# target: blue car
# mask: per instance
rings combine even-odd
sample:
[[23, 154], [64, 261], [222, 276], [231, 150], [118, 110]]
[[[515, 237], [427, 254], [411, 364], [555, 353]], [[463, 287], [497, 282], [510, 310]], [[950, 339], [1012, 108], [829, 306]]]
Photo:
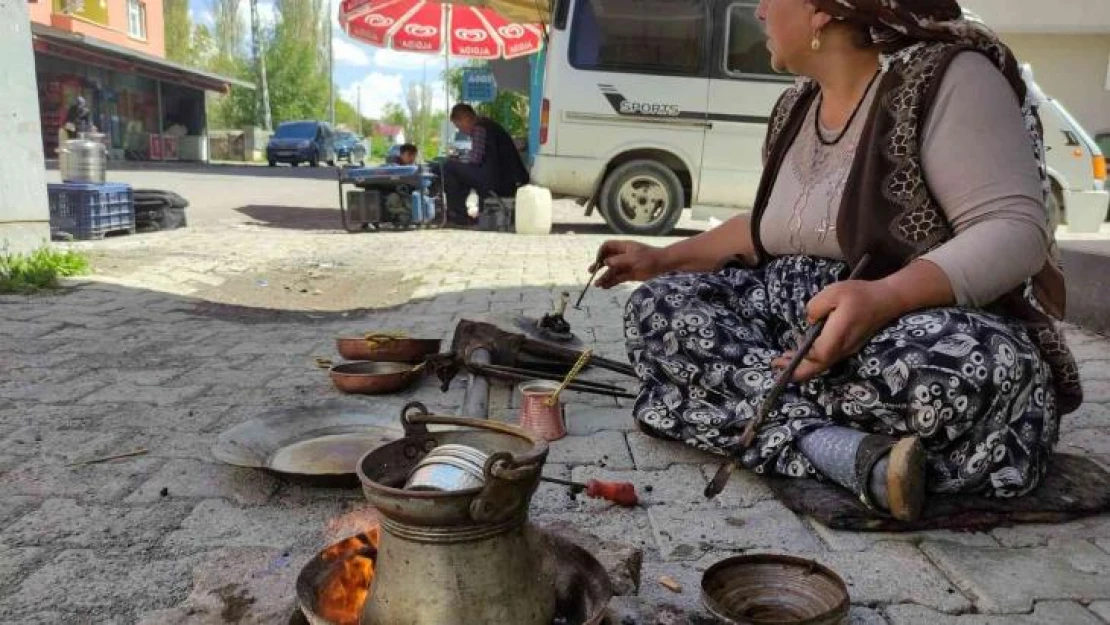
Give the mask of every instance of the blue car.
[[361, 138], [351, 132], [342, 131], [336, 134], [335, 145], [335, 153], [337, 159], [344, 160], [350, 164], [357, 164], [363, 167], [367, 154], [367, 149], [365, 144]]
[[295, 167], [303, 161], [316, 168], [322, 161], [333, 167], [336, 161], [335, 134], [328, 123], [315, 121], [295, 121], [281, 123], [267, 144], [266, 155], [269, 166], [274, 167], [278, 163], [287, 163]]

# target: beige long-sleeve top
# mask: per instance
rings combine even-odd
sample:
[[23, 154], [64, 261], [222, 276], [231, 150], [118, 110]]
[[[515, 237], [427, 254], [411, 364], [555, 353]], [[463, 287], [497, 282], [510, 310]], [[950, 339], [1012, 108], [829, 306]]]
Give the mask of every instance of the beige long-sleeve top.
[[[959, 305], [980, 306], [990, 303], [1042, 269], [1051, 241], [1042, 200], [1041, 183], [1025, 124], [1013, 89], [993, 64], [979, 53], [968, 52], [957, 55], [943, 78], [934, 107], [927, 118], [922, 137], [922, 162], [926, 183], [954, 229], [956, 237], [922, 257], [938, 265], [948, 277]], [[760, 235], [766, 250], [773, 255], [810, 254], [842, 260], [834, 229], [844, 187], [874, 93], [874, 87], [866, 96], [860, 113], [837, 146], [824, 146], [817, 140], [813, 117], [816, 111], [815, 102], [778, 175], [761, 224]], [[821, 129], [827, 139], [838, 133]]]

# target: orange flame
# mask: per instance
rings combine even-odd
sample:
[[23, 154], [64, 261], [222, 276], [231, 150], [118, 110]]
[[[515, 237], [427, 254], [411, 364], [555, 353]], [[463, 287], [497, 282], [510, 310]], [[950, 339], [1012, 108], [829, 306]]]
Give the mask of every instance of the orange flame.
[[362, 534], [349, 538], [329, 547], [320, 554], [325, 561], [341, 560], [336, 568], [328, 575], [317, 594], [317, 612], [324, 618], [338, 625], [358, 625], [363, 605], [369, 595], [370, 588], [374, 575], [374, 560], [365, 554], [368, 548], [376, 548], [379, 542], [379, 528], [375, 527]]

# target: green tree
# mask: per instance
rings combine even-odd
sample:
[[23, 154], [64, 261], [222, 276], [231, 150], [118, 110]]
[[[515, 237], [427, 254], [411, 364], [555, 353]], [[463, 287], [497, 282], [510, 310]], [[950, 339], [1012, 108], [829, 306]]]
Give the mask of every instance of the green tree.
[[192, 26], [189, 14], [189, 0], [165, 0], [163, 12], [164, 18], [164, 32], [166, 57], [171, 61], [188, 65], [197, 65], [192, 45]]
[[317, 20], [311, 12], [311, 2], [304, 0], [284, 0], [278, 4], [279, 13], [273, 36], [266, 49], [266, 57], [272, 115], [275, 124], [285, 121], [304, 119], [322, 119], [326, 116], [328, 103], [328, 78], [320, 62], [315, 32], [318, 27]]
[[360, 132], [360, 127], [363, 134], [368, 135], [372, 132], [374, 121], [365, 117], [361, 117], [357, 112], [354, 105], [338, 97], [336, 103], [336, 121], [337, 125], [343, 126], [356, 133]]
[[[212, 0], [213, 19], [211, 54], [205, 67], [214, 73], [253, 82], [253, 66], [246, 54], [245, 39], [245, 26], [239, 12], [240, 0]], [[240, 128], [256, 124], [255, 95], [251, 90], [233, 88], [229, 94], [210, 94], [208, 102], [209, 126], [218, 129]]]

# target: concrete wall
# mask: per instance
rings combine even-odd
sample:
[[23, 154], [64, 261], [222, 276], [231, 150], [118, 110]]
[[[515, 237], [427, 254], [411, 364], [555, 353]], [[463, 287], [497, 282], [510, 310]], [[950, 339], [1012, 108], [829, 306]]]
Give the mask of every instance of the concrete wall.
[[[1019, 59], [1032, 65], [1036, 79], [1047, 94], [1061, 101], [1091, 135], [1110, 130], [1110, 91], [1106, 89], [1110, 62], [1110, 34], [1085, 35], [1081, 34], [1003, 34], [1002, 38], [1011, 46]], [[1109, 6], [1110, 0], [1100, 0]]]
[[1065, 0], [1053, 2], [1042, 0], [961, 0], [961, 6], [978, 14], [986, 23], [999, 32], [1022, 33], [1110, 33], [1110, 3], [1106, 0]]
[[31, 43], [30, 22], [25, 0], [0, 0], [0, 94], [0, 134], [3, 138], [5, 158], [0, 159], [0, 249], [17, 252], [27, 251], [49, 240], [49, 213], [34, 60]]

